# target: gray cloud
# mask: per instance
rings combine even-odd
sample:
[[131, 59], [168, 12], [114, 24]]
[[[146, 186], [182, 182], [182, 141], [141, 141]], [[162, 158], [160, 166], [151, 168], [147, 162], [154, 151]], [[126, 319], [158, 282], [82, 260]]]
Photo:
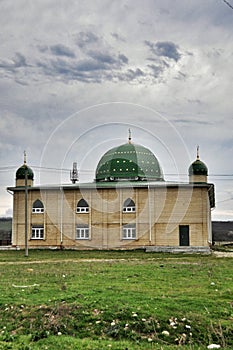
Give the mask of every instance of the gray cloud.
[[96, 51], [92, 50], [88, 52], [88, 55], [96, 61], [100, 63], [107, 64], [111, 65], [116, 63], [117, 61], [117, 59], [112, 55], [105, 53], [100, 52], [102, 51]]
[[125, 39], [125, 38], [118, 34], [119, 33], [113, 32], [115, 33], [111, 33], [111, 36], [118, 41], [123, 42], [127, 41]]
[[67, 83], [71, 80], [77, 80], [75, 81], [98, 83], [104, 81], [112, 81], [122, 77], [122, 69], [127, 65], [129, 61], [126, 55], [122, 53], [115, 53], [113, 48], [104, 41], [103, 38], [90, 31], [77, 33], [75, 41], [79, 50], [78, 60], [73, 52], [68, 47], [61, 44], [49, 46], [49, 48], [42, 46], [38, 47], [39, 51], [45, 53], [50, 49], [53, 54], [57, 56], [57, 59], [49, 57], [42, 57], [37, 63], [37, 67], [39, 67], [45, 75], [54, 77]]
[[129, 82], [140, 79], [137, 82], [140, 82], [141, 77], [142, 78], [146, 76], [145, 72], [138, 68], [134, 69], [129, 69], [125, 72], [117, 75], [117, 78], [121, 81], [125, 81]]
[[164, 72], [165, 66], [164, 68], [163, 64], [158, 65], [152, 64], [147, 66], [152, 70], [152, 73], [153, 77], [157, 78]]
[[58, 45], [54, 45], [50, 46], [50, 49], [53, 54], [59, 56], [64, 56], [72, 58], [75, 58], [75, 53], [70, 48], [66, 46], [61, 44], [56, 44]]
[[173, 43], [174, 42], [167, 41], [161, 42], [159, 41], [155, 43], [153, 43], [150, 41], [146, 40], [145, 43], [151, 50], [156, 56], [160, 57], [164, 57], [170, 59], [171, 59], [177, 62], [180, 60], [181, 56], [180, 52], [179, 51], [179, 46]]
[[49, 45], [51, 46], [43, 45], [39, 45], [37, 46], [38, 50], [42, 53], [46, 53], [51, 52], [53, 55], [58, 56], [62, 56], [71, 58], [75, 58], [76, 56], [73, 50], [66, 46], [62, 44], [57, 44], [55, 45]]
[[123, 63], [127, 64], [129, 61], [127, 57], [123, 54], [119, 54], [118, 57]]
[[28, 66], [26, 62], [26, 60], [25, 56], [18, 52], [17, 53], [16, 51], [15, 56], [12, 60], [0, 60], [0, 68], [10, 71], [14, 71], [19, 68], [26, 67]]
[[77, 61], [68, 61], [61, 58], [55, 60], [53, 59], [48, 60], [45, 62], [38, 62], [38, 67], [42, 68], [44, 74], [58, 78], [62, 78], [65, 83], [71, 80], [75, 80], [83, 82], [87, 82], [98, 83], [104, 80], [111, 81], [117, 78], [122, 76], [121, 72], [122, 62], [122, 58], [112, 56], [99, 53], [100, 52], [91, 52], [90, 57]]
[[77, 34], [76, 44], [81, 48], [85, 48], [87, 46], [92, 45], [100, 41], [98, 36], [92, 32], [90, 31], [86, 31], [88, 32], [81, 32]]

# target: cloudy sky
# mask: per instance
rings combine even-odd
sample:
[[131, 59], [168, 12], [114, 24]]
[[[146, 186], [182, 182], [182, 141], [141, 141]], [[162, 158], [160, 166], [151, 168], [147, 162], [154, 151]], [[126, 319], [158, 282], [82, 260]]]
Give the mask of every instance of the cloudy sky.
[[187, 172], [190, 164], [196, 157], [196, 146], [200, 145], [200, 157], [209, 167], [209, 182], [214, 182], [216, 187], [216, 208], [213, 212], [213, 220], [233, 220], [233, 101], [232, 92], [233, 70], [233, 1], [215, 0], [72, 0], [1, 0], [0, 5], [0, 154], [0, 216], [11, 215], [12, 197], [6, 191], [6, 187], [14, 185], [16, 168], [23, 164], [23, 151], [27, 150], [27, 162], [34, 169], [36, 183], [69, 182], [69, 171], [73, 161], [77, 161], [80, 172], [80, 181], [93, 180], [95, 168], [101, 155], [111, 147], [126, 141], [129, 126], [132, 131], [133, 141], [151, 149], [159, 159], [167, 180], [188, 181]]

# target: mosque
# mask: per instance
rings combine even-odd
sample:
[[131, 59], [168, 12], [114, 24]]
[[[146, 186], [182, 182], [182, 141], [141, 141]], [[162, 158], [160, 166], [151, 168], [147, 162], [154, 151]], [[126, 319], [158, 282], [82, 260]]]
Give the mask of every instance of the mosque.
[[16, 180], [15, 187], [7, 187], [13, 195], [13, 212], [12, 245], [20, 249], [25, 248], [26, 244], [30, 248], [58, 248], [83, 250], [84, 249], [144, 249], [148, 251], [191, 251], [208, 252], [212, 243], [211, 211], [215, 205], [214, 185], [208, 182], [208, 170], [206, 166], [200, 159], [198, 149], [196, 160], [192, 163], [187, 171], [189, 176], [189, 182], [169, 182], [165, 180], [158, 159], [147, 147], [133, 143], [130, 132], [127, 142], [109, 150], [99, 160], [95, 173], [95, 181], [87, 183], [77, 183], [77, 167], [73, 168], [71, 175], [71, 183], [60, 185], [34, 185], [34, 174], [24, 158], [24, 163], [16, 172]]

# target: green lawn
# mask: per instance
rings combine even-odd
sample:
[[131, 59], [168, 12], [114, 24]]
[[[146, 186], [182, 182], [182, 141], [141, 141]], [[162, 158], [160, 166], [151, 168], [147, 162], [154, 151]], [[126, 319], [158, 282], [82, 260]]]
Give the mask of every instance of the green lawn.
[[192, 256], [145, 253], [141, 251], [128, 252], [72, 251], [29, 251], [29, 257], [25, 259], [23, 251], [0, 251], [0, 310], [1, 314], [0, 325], [0, 349], [18, 349], [22, 350], [37, 349], [98, 349], [157, 349], [170, 350], [180, 346], [184, 349], [206, 349], [209, 344], [217, 344], [226, 349], [233, 349], [233, 291], [232, 274], [233, 260], [229, 258], [217, 258], [213, 256]]

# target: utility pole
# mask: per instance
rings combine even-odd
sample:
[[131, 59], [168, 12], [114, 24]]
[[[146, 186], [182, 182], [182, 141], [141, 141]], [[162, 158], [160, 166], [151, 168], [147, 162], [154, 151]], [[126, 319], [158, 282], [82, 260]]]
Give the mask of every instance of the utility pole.
[[26, 152], [24, 152], [24, 157], [25, 157], [24, 161], [25, 169], [25, 257], [28, 257], [28, 185], [28, 169], [26, 163]]

